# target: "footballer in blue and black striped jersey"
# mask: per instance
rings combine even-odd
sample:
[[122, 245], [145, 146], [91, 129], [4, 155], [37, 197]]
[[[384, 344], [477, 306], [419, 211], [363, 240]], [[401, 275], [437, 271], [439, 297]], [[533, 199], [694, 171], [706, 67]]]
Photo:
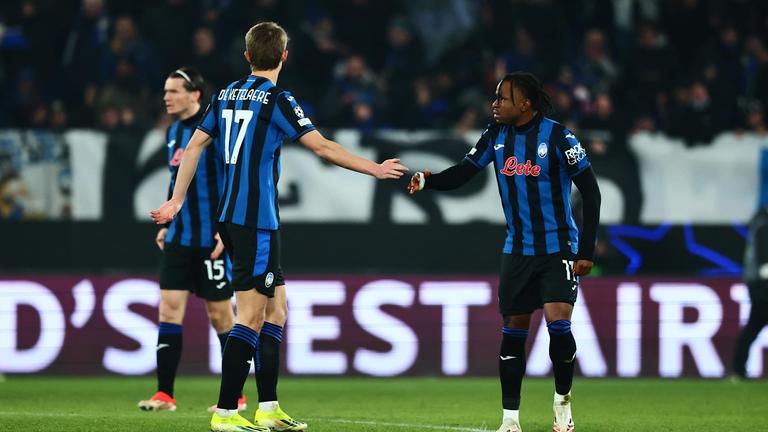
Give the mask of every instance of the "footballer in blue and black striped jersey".
[[[213, 149], [205, 149], [201, 156], [196, 174], [188, 193], [188, 197], [177, 218], [170, 222], [165, 240], [166, 244], [173, 243], [189, 247], [210, 248], [214, 246], [215, 225], [217, 218], [217, 209], [224, 183], [224, 163], [219, 154]], [[189, 140], [203, 116], [202, 108], [191, 117], [174, 121], [167, 130], [166, 137], [166, 142], [168, 157], [168, 166], [171, 176], [168, 193], [169, 199], [172, 194], [181, 158]]]
[[465, 160], [478, 168], [483, 168], [493, 163], [507, 225], [507, 235], [503, 250], [505, 254], [532, 255], [544, 255], [568, 251], [577, 256], [579, 249], [578, 229], [573, 218], [570, 200], [572, 178], [591, 166], [584, 149], [571, 131], [555, 121], [538, 113], [530, 122], [519, 127], [513, 125], [493, 124], [487, 128], [474, 148], [465, 156]]
[[284, 138], [295, 141], [315, 128], [291, 93], [276, 86], [269, 78], [251, 75], [232, 83], [212, 96], [211, 102], [198, 128], [215, 139], [216, 150], [226, 162], [224, 194], [219, 207], [219, 222], [226, 222], [266, 230], [275, 230], [279, 228], [278, 194], [277, 187], [280, 174], [280, 153]]
[[[308, 424], [293, 419], [280, 409], [277, 400], [277, 382], [282, 328], [287, 318], [286, 289], [280, 263], [280, 225], [278, 203], [278, 183], [281, 169], [280, 155], [284, 140], [297, 141], [319, 157], [338, 166], [381, 179], [398, 179], [408, 170], [395, 158], [378, 164], [349, 152], [317, 131], [292, 94], [276, 84], [288, 53], [288, 37], [284, 29], [274, 22], [262, 22], [252, 27], [245, 35], [245, 57], [251, 69], [251, 74], [215, 92], [208, 107], [183, 156], [173, 194], [167, 202], [149, 214], [157, 224], [167, 223], [179, 214], [205, 149], [214, 150], [224, 159], [224, 187], [217, 211], [219, 233], [232, 262], [232, 287], [237, 292], [238, 322], [230, 333], [222, 359], [222, 381], [217, 405], [210, 423], [211, 430], [294, 431], [306, 430]], [[238, 396], [248, 375], [249, 362], [257, 352], [259, 406], [253, 423], [237, 414]]]
[[[554, 418], [553, 432], [570, 432], [574, 430], [570, 404], [576, 346], [571, 330], [571, 316], [578, 292], [579, 277], [588, 274], [592, 267], [600, 205], [599, 187], [584, 148], [572, 132], [546, 115], [551, 109], [551, 103], [540, 81], [530, 73], [516, 72], [507, 75], [499, 82], [492, 108], [494, 122], [487, 127], [474, 147], [468, 152], [460, 163], [436, 174], [425, 171], [414, 174], [408, 187], [412, 194], [424, 189], [447, 190], [458, 188], [489, 165], [493, 166], [506, 222], [506, 238], [504, 243], [498, 293], [500, 312], [503, 318], [502, 339], [498, 361], [501, 381], [503, 417], [499, 432], [519, 431], [520, 388], [525, 369], [525, 345], [532, 313], [543, 307], [550, 338], [550, 356], [555, 377]], [[570, 200], [572, 182], [580, 190], [583, 202], [583, 225], [581, 229], [575, 224]]]
[[[217, 152], [212, 149], [202, 152], [195, 175], [190, 186], [187, 199], [179, 212], [179, 216], [168, 223], [163, 239], [158, 232], [158, 243], [164, 251], [161, 269], [160, 284], [162, 289], [179, 290], [188, 290], [209, 301], [219, 301], [230, 298], [233, 294], [226, 276], [227, 265], [216, 229], [216, 212], [224, 184], [224, 162]], [[204, 113], [198, 100], [202, 94], [203, 78], [195, 69], [184, 67], [173, 72], [166, 81], [164, 100], [168, 113], [177, 117], [166, 131], [166, 144], [170, 177], [168, 196], [172, 195], [180, 163], [189, 141]]]

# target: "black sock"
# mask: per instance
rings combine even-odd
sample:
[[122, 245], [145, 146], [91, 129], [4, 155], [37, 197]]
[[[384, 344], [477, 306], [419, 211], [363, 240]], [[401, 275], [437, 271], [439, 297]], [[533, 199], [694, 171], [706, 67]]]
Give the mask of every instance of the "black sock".
[[[218, 333], [217, 336], [220, 342], [222, 355], [223, 357], [224, 347], [225, 349], [227, 339], [229, 335], [229, 331], [225, 331], [227, 332]], [[241, 389], [240, 396], [241, 397], [243, 396], [242, 391]]]
[[502, 339], [499, 357], [499, 370], [502, 393], [502, 405], [504, 409], [513, 410], [519, 410], [521, 397], [521, 386], [526, 366], [526, 360], [525, 345], [528, 334], [528, 329], [517, 329], [502, 327]]
[[223, 354], [227, 339], [229, 335], [229, 331], [224, 331], [226, 332], [218, 333], [217, 336], [220, 342], [221, 349], [221, 353]]
[[280, 345], [282, 341], [282, 327], [265, 321], [260, 334], [260, 344], [257, 352], [258, 366], [256, 377], [259, 398], [259, 402], [277, 401], [277, 386], [280, 362]]
[[158, 330], [158, 339], [156, 355], [157, 363], [157, 371], [158, 391], [164, 392], [173, 397], [174, 383], [182, 351], [182, 342], [183, 338], [182, 333], [183, 327], [178, 324], [160, 322]]
[[222, 357], [222, 373], [219, 400], [216, 406], [221, 409], [237, 410], [237, 401], [249, 372], [259, 341], [259, 334], [249, 327], [236, 323], [229, 334]]
[[550, 336], [549, 354], [553, 364], [553, 368], [556, 392], [561, 395], [565, 395], [569, 393], [571, 389], [573, 380], [575, 360], [576, 346], [575, 340], [571, 331], [571, 322], [567, 320], [558, 320], [547, 324], [548, 329]]

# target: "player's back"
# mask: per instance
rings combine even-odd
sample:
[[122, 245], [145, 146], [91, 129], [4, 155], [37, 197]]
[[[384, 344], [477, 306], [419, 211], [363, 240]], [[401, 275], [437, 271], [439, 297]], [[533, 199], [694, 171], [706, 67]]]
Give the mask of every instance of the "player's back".
[[265, 77], [250, 75], [216, 92], [198, 128], [214, 138], [214, 146], [224, 159], [226, 184], [218, 209], [219, 221], [272, 230], [279, 229], [278, 195], [277, 188], [280, 172], [280, 153], [283, 140], [287, 137], [294, 140], [315, 128], [290, 93], [282, 89]]

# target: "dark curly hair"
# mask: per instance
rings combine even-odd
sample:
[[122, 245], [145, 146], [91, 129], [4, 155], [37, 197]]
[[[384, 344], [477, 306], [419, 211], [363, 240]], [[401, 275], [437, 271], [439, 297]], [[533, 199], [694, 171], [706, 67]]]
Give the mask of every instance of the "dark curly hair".
[[552, 114], [553, 108], [551, 99], [547, 92], [545, 91], [541, 82], [536, 76], [527, 72], [518, 71], [507, 74], [502, 80], [502, 83], [506, 81], [510, 82], [511, 86], [518, 89], [523, 95], [531, 101], [531, 105], [534, 110], [546, 115]]

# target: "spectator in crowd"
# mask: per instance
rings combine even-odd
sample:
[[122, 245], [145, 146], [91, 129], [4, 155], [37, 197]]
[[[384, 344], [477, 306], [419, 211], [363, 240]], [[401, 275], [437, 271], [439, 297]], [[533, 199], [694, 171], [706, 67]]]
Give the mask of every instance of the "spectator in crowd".
[[538, 56], [539, 51], [536, 41], [526, 27], [519, 27], [515, 30], [514, 47], [503, 53], [497, 58], [496, 69], [496, 77], [500, 79], [509, 72], [523, 70], [530, 71], [536, 75], [541, 76], [544, 68], [541, 61]]
[[179, 64], [183, 64], [190, 56], [192, 52], [189, 41], [191, 40], [198, 18], [200, 8], [197, 0], [154, 0], [146, 4], [140, 23], [143, 35], [146, 39], [150, 40], [158, 55], [158, 59], [161, 63], [159, 66], [162, 71], [171, 70]]
[[764, 139], [768, 134], [768, 125], [766, 125], [765, 113], [762, 105], [759, 101], [753, 100], [745, 103], [745, 107], [740, 116], [737, 131], [739, 133], [748, 133], [753, 134]]
[[189, 63], [203, 75], [213, 88], [224, 88], [233, 74], [226, 60], [220, 53], [215, 35], [212, 29], [208, 27], [199, 27], [194, 31], [193, 42], [193, 54]]
[[121, 73], [126, 61], [130, 62], [135, 68], [135, 72], [139, 85], [148, 87], [154, 91], [160, 91], [162, 82], [158, 60], [152, 45], [141, 37], [136, 26], [135, 20], [130, 16], [125, 15], [117, 18], [114, 23], [114, 30], [107, 49], [101, 60], [101, 83], [107, 83]]
[[431, 83], [430, 78], [422, 75], [413, 82], [413, 92], [415, 103], [411, 126], [413, 128], [424, 127], [431, 128], [444, 127], [447, 121], [449, 101], [445, 98], [437, 91], [437, 87]]
[[615, 111], [611, 97], [608, 93], [599, 93], [595, 98], [594, 107], [594, 111], [583, 119], [580, 123], [582, 130], [581, 136], [587, 139], [587, 152], [591, 155], [593, 159], [608, 158], [608, 157], [623, 154], [626, 150], [625, 133], [623, 125], [623, 120], [619, 118]]
[[618, 77], [618, 67], [609, 55], [606, 45], [606, 37], [604, 32], [599, 29], [591, 29], [586, 34], [584, 38], [584, 44], [583, 55], [576, 64], [574, 68], [577, 81], [588, 88], [593, 92], [604, 91], [609, 91]]
[[645, 22], [639, 27], [637, 45], [625, 69], [625, 80], [624, 84], [628, 90], [627, 99], [631, 100], [635, 112], [652, 112], [655, 106], [657, 93], [668, 91], [668, 82], [676, 80], [678, 72], [674, 54], [666, 45], [664, 37], [660, 34], [655, 23]]
[[408, 115], [411, 110], [412, 98], [403, 96], [410, 94], [410, 88], [419, 71], [420, 61], [423, 55], [420, 44], [416, 41], [409, 25], [403, 17], [397, 17], [390, 24], [388, 29], [387, 50], [384, 60], [382, 75], [385, 85], [385, 92], [388, 109], [387, 118], [396, 125], [408, 124]]
[[148, 127], [151, 123], [148, 113], [153, 112], [150, 92], [147, 85], [141, 81], [137, 65], [132, 57], [126, 56], [118, 59], [115, 69], [114, 79], [103, 87], [98, 100], [99, 106], [114, 106], [120, 110], [124, 126], [131, 126]]
[[87, 127], [93, 120], [92, 103], [92, 96], [89, 101], [88, 95], [95, 93], [100, 79], [98, 69], [93, 66], [99, 64], [99, 59], [107, 44], [110, 19], [103, 0], [82, 0], [80, 11], [75, 15], [74, 24], [71, 28], [67, 37], [65, 49], [62, 55], [63, 74], [68, 85], [62, 87], [62, 95], [64, 104], [71, 113], [71, 125], [78, 127]]
[[764, 105], [768, 102], [768, 50], [760, 37], [756, 35], [751, 35], [745, 40], [744, 59], [744, 68], [745, 96], [750, 99], [756, 99]]
[[759, 130], [759, 113], [744, 114], [744, 100], [755, 100], [768, 107], [768, 3], [759, 1], [711, 2], [700, 0], [576, 0], [564, 3], [554, 0], [496, 0], [448, 2], [435, 9], [433, 0], [422, 0], [400, 3], [353, 0], [330, 2], [259, 0], [169, 0], [147, 1], [119, 0], [75, 0], [69, 1], [21, 0], [0, 3], [0, 89], [6, 97], [0, 102], [0, 123], [7, 127], [88, 127], [100, 124], [106, 107], [115, 107], [140, 126], [151, 125], [160, 114], [159, 107], [145, 101], [157, 100], [161, 91], [163, 64], [178, 56], [200, 68], [215, 84], [234, 73], [247, 74], [240, 63], [243, 49], [242, 32], [257, 20], [270, 19], [285, 23], [293, 37], [284, 80], [302, 99], [308, 114], [314, 105], [329, 127], [455, 128], [461, 130], [472, 127], [486, 95], [504, 73], [519, 69], [532, 70], [543, 78], [558, 107], [553, 117], [575, 127], [599, 117], [592, 102], [610, 98], [613, 113], [623, 113], [632, 130], [652, 130], [703, 143], [721, 131], [753, 124]]
[[323, 113], [328, 120], [338, 125], [352, 127], [358, 124], [368, 124], [379, 109], [381, 101], [380, 90], [375, 76], [369, 68], [362, 56], [355, 54], [349, 56], [341, 63], [337, 67], [333, 84], [327, 93]]
[[559, 86], [554, 89], [552, 99], [554, 111], [558, 121], [565, 124], [568, 123], [577, 123], [579, 119], [580, 115], [578, 107], [570, 88], [563, 86]]
[[740, 35], [733, 26], [728, 25], [721, 30], [718, 39], [703, 50], [700, 69], [703, 73], [703, 78], [713, 100], [712, 113], [714, 124], [719, 130], [735, 128], [738, 112], [738, 96], [743, 93], [743, 79], [742, 53], [740, 47]]
[[686, 89], [680, 89], [677, 93], [677, 104], [670, 117], [667, 131], [670, 136], [684, 139], [689, 146], [708, 144], [714, 136], [716, 132], [710, 94], [708, 88], [700, 81], [695, 81]]
[[[336, 25], [332, 17], [324, 11], [318, 11], [307, 15], [300, 23], [300, 31], [294, 32], [295, 36], [291, 40], [291, 49], [288, 62], [296, 62], [295, 67], [287, 68], [285, 80], [291, 83], [297, 94], [303, 95], [306, 100], [317, 102], [322, 100], [327, 94], [323, 85], [311, 85], [326, 82], [325, 86], [334, 79], [334, 68], [348, 56], [349, 50], [346, 44], [341, 41], [336, 32]], [[312, 80], [308, 80], [305, 71], [312, 70]], [[295, 79], [293, 74], [301, 74], [303, 79]]]

